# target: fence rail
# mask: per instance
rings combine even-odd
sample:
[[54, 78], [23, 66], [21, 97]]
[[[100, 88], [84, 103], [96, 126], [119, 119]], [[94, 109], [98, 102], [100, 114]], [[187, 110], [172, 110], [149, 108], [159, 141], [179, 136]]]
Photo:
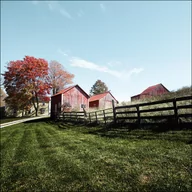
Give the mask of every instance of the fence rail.
[[154, 123], [163, 123], [170, 122], [176, 125], [180, 123], [184, 123], [187, 122], [192, 124], [192, 96], [181, 97], [177, 98], [164, 100], [145, 103], [136, 104], [132, 105], [120, 106], [115, 107], [113, 102], [112, 108], [101, 110], [89, 112], [65, 112], [59, 115], [59, 119], [61, 119], [64, 121], [70, 120], [71, 121], [84, 121], [82, 122], [105, 124], [112, 122], [116, 124], [122, 123], [133, 124], [141, 125], [149, 123], [149, 124]]
[[[141, 103], [136, 105], [123, 106], [115, 107], [114, 118], [117, 123], [123, 123], [121, 122], [128, 123], [146, 124], [149, 123], [159, 123], [170, 122], [175, 124], [179, 124], [183, 120], [183, 122], [188, 122], [192, 123], [192, 119], [188, 119], [192, 116], [192, 96], [185, 96], [187, 97], [183, 97], [177, 98], [164, 100], [145, 103]], [[184, 113], [183, 113], [179, 110], [185, 110]], [[181, 118], [185, 118], [185, 120], [181, 119]]]

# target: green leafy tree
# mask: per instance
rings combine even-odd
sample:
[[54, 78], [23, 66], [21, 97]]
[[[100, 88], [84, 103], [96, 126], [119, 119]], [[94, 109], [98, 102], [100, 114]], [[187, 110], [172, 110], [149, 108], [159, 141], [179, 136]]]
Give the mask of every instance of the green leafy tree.
[[92, 87], [90, 91], [90, 96], [96, 95], [99, 94], [104, 93], [108, 91], [108, 88], [105, 83], [100, 80], [97, 80], [93, 86]]

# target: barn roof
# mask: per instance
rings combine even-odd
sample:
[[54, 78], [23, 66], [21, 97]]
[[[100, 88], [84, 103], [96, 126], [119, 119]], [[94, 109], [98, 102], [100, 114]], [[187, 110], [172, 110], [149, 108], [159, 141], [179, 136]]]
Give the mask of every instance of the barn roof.
[[158, 85], [154, 85], [149, 87], [143, 91], [140, 95], [144, 95], [149, 93], [153, 90], [159, 87], [163, 87], [165, 89], [169, 92], [170, 91], [161, 84], [156, 84]]
[[140, 95], [147, 95], [148, 94], [153, 90], [159, 87], [162, 87], [169, 92], [169, 90], [160, 83], [160, 84], [155, 85], [151, 86], [146, 89], [141, 93], [137, 95], [132, 96], [132, 97], [136, 97]]
[[89, 96], [77, 83], [76, 85], [70, 86], [62, 90], [56, 94], [50, 97], [58, 96], [57, 95], [63, 94], [67, 92], [72, 89], [72, 88], [77, 87], [89, 98]]
[[107, 95], [108, 93], [111, 94], [112, 97], [118, 102], [115, 98], [110, 92], [109, 90], [108, 92], [107, 92], [100, 94], [94, 95], [90, 97], [89, 102], [90, 102], [94, 101], [99, 100]]

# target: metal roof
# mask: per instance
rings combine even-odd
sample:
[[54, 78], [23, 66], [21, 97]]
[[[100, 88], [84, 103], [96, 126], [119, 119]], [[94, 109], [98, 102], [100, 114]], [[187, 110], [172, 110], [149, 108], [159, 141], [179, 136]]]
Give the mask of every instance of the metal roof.
[[76, 87], [78, 87], [81, 91], [82, 89], [82, 93], [83, 91], [87, 96], [89, 99], [89, 95], [77, 84], [66, 88], [62, 90], [56, 94], [50, 97], [58, 96], [57, 95], [63, 94], [67, 92], [73, 88]]
[[155, 85], [151, 86], [146, 89], [141, 93], [137, 95], [132, 96], [132, 97], [136, 97], [140, 95], [147, 95], [153, 90], [159, 87], [163, 87], [165, 89], [169, 92], [169, 90], [160, 83], [160, 84]]
[[90, 97], [89, 102], [95, 101], [99, 100], [107, 95], [108, 93], [118, 102], [115, 98], [110, 92], [109, 90], [108, 92], [107, 92], [100, 94], [94, 95]]
[[149, 93], [156, 88], [161, 87], [165, 88], [168, 92], [168, 90], [161, 84], [156, 84], [158, 85], [154, 85], [149, 87], [143, 91], [140, 95], [144, 95]]

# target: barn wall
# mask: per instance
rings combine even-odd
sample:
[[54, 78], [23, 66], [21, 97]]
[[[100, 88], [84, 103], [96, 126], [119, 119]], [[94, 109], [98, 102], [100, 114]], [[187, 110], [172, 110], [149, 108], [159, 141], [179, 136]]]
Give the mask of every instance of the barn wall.
[[131, 101], [135, 101], [140, 99], [140, 95], [135, 96], [131, 97]]
[[156, 96], [161, 95], [169, 92], [162, 86], [158, 86], [153, 89], [147, 94], [141, 94], [140, 97], [141, 99], [148, 98], [152, 96]]
[[97, 100], [95, 101], [93, 101], [89, 102], [89, 107], [92, 108], [98, 108], [99, 106], [99, 101]]
[[68, 91], [67, 92], [63, 94], [63, 100], [62, 102], [63, 104], [68, 103], [71, 105], [71, 110], [73, 110], [82, 111], [83, 109], [81, 108], [81, 104], [83, 104], [87, 107], [84, 109], [88, 109], [89, 108], [88, 97], [82, 90], [77, 87], [74, 87]]
[[51, 97], [51, 117], [54, 118], [55, 117], [55, 113], [59, 111], [60, 110], [61, 110], [60, 106], [61, 108], [61, 94], [60, 94], [58, 95], [57, 95], [53, 97]]
[[131, 97], [131, 101], [135, 101], [136, 100], [148, 98], [152, 96], [156, 96], [164, 94], [170, 92], [165, 88], [163, 87], [165, 86], [160, 85], [158, 86], [157, 86], [152, 89], [148, 92], [143, 91], [145, 92], [142, 94], [142, 93], [138, 95]]
[[99, 108], [104, 109], [108, 108], [112, 108], [112, 101], [113, 99], [116, 106], [117, 103], [115, 99], [114, 101], [114, 99], [109, 92], [107, 95], [99, 100]]

